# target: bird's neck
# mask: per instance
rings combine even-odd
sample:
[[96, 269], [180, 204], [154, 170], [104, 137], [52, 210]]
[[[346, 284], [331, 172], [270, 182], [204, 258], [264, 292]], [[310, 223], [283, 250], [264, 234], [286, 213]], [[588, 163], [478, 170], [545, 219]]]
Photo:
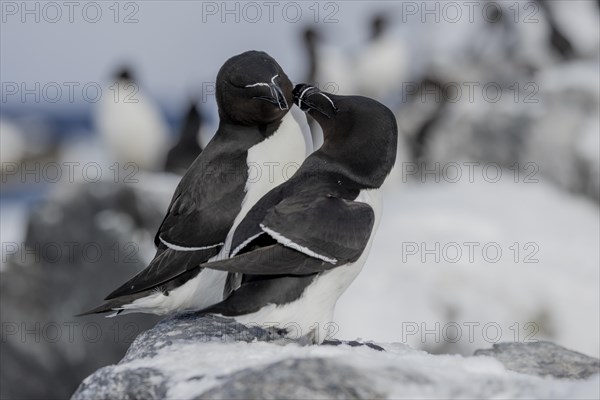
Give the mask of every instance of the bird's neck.
[[268, 138], [276, 132], [281, 123], [281, 119], [274, 122], [257, 125], [243, 125], [226, 120], [221, 120], [216, 134], [215, 135], [215, 139], [219, 141], [226, 142], [233, 148], [239, 148], [246, 150]]
[[322, 147], [310, 156], [302, 167], [302, 173], [315, 174], [319, 176], [326, 174], [331, 174], [345, 186], [358, 190], [379, 188], [391, 170], [395, 159], [395, 152], [392, 158], [389, 154], [382, 159], [375, 159], [367, 155], [363, 155], [356, 151], [338, 151], [332, 152]]
[[315, 154], [324, 168], [331, 168], [337, 170], [361, 187], [367, 189], [377, 188], [381, 186], [394, 165], [396, 157], [397, 138], [393, 135], [379, 135], [382, 137], [360, 135], [353, 138], [339, 132], [333, 134], [329, 132], [321, 148]]

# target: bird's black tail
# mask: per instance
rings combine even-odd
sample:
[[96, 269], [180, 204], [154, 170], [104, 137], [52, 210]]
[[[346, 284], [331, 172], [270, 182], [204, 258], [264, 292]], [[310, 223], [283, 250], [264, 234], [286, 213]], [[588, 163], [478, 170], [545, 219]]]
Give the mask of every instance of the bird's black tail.
[[112, 312], [118, 315], [125, 311], [121, 308], [125, 305], [132, 303], [136, 300], [143, 297], [147, 296], [151, 294], [153, 290], [148, 290], [141, 292], [118, 297], [116, 298], [107, 300], [102, 304], [90, 310], [74, 316], [77, 317], [94, 314], [98, 314]]

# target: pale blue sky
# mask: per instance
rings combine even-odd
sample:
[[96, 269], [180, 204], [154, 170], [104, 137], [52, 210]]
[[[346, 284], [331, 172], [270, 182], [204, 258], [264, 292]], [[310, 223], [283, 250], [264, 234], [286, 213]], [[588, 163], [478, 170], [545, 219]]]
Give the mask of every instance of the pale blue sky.
[[[200, 90], [203, 82], [213, 80], [217, 70], [228, 57], [249, 49], [260, 49], [268, 52], [281, 63], [293, 80], [301, 79], [306, 67], [299, 38], [301, 29], [314, 20], [317, 7], [321, 23], [329, 14], [340, 22], [321, 24], [332, 40], [347, 44], [360, 41], [367, 31], [366, 17], [377, 10], [397, 8], [399, 3], [391, 2], [375, 5], [371, 2], [320, 2], [315, 8], [315, 2], [296, 2], [291, 6], [281, 2], [256, 2], [251, 6], [236, 2], [227, 2], [228, 10], [234, 10], [237, 4], [240, 23], [235, 22], [236, 14], [224, 14], [223, 2], [155, 1], [121, 2], [116, 24], [114, 1], [100, 1], [84, 10], [85, 3], [76, 3], [69, 17], [69, 7], [58, 1], [62, 15], [58, 19], [56, 7], [33, 1], [25, 3], [29, 10], [40, 10], [29, 14], [24, 12], [21, 2], [2, 1], [1, 56], [0, 61], [2, 82], [103, 82], [116, 65], [127, 61], [134, 66], [144, 88], [162, 98], [164, 102], [181, 101]], [[85, 21], [95, 19], [97, 7], [103, 12], [97, 23]], [[131, 14], [139, 22], [123, 23], [124, 19]], [[302, 13], [298, 22], [294, 22], [298, 10]], [[257, 9], [262, 14], [258, 19]]]

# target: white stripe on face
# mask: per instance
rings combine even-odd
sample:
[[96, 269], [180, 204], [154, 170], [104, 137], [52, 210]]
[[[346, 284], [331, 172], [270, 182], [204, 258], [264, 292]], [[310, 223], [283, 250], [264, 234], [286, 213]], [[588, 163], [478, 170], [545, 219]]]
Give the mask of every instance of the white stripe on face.
[[334, 109], [335, 110], [336, 108], [332, 100], [325, 94], [321, 92], [316, 93], [319, 94], [326, 98], [330, 103]]
[[[258, 82], [256, 83], [247, 85], [244, 87], [253, 87], [262, 86], [271, 87], [271, 85], [267, 83], [262, 82]], [[271, 83], [274, 84], [275, 84], [274, 80], [278, 77], [279, 77], [279, 74], [277, 74], [271, 78]]]
[[304, 95], [308, 90], [313, 89], [315, 88], [311, 86], [309, 86], [304, 90], [303, 90], [299, 97], [298, 101], [299, 103], [299, 107], [301, 107], [302, 99]]

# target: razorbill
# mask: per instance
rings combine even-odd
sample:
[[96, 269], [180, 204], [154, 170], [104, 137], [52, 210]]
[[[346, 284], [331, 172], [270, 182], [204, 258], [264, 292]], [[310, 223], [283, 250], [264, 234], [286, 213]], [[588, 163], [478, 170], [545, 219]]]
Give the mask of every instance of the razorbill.
[[544, 13], [550, 30], [549, 40], [550, 46], [563, 61], [567, 61], [573, 59], [576, 54], [573, 45], [561, 29], [557, 20], [553, 9], [547, 0], [537, 0], [537, 3]]
[[96, 106], [94, 118], [95, 128], [114, 160], [124, 165], [130, 162], [135, 163], [139, 168], [149, 170], [160, 170], [164, 164], [165, 150], [170, 145], [169, 130], [164, 115], [156, 103], [142, 90], [129, 69], [123, 68], [116, 73], [113, 80], [108, 87], [103, 88], [102, 95]]
[[302, 41], [308, 63], [308, 70], [306, 76], [307, 81], [323, 90], [347, 93], [351, 93], [355, 92], [356, 82], [352, 61], [346, 49], [338, 45], [331, 45], [327, 42], [322, 32], [313, 27], [309, 27], [304, 30], [302, 34]]
[[25, 135], [21, 128], [15, 123], [1, 116], [0, 121], [0, 160], [2, 161], [0, 164], [0, 170], [8, 168], [10, 164], [18, 164], [22, 162], [25, 157], [27, 148], [27, 144], [25, 139]]
[[[347, 54], [341, 48], [327, 45], [324, 39], [323, 33], [312, 26], [303, 30], [302, 37], [303, 46], [306, 52], [305, 56], [308, 66], [304, 82], [330, 92], [335, 92], [354, 93], [356, 80], [352, 68], [352, 64]], [[309, 115], [308, 119], [311, 131], [313, 143], [316, 149], [322, 145], [323, 141], [323, 134], [320, 126]]]
[[200, 113], [196, 102], [192, 101], [189, 106], [184, 119], [181, 129], [179, 139], [176, 145], [168, 152], [166, 161], [165, 170], [172, 173], [183, 174], [202, 151], [198, 141], [200, 130], [202, 123], [202, 117]]
[[372, 97], [387, 104], [395, 102], [402, 92], [403, 84], [408, 78], [409, 72], [408, 61], [410, 57], [407, 49], [400, 35], [392, 31], [389, 17], [385, 14], [375, 14], [370, 21], [370, 38], [361, 49], [354, 63], [357, 92], [365, 96]]
[[197, 268], [200, 263], [228, 257], [233, 231], [252, 206], [271, 189], [282, 183], [298, 169], [312, 146], [310, 135], [304, 114], [293, 104], [292, 83], [277, 62], [265, 52], [248, 51], [227, 60], [218, 73], [216, 83], [216, 98], [220, 120], [218, 130], [205, 149], [189, 168], [176, 189], [166, 215], [155, 236], [156, 256], [147, 268], [107, 296], [104, 304], [86, 313], [100, 313], [113, 310], [116, 314], [134, 312], [165, 314], [172, 312], [205, 308], [222, 300], [227, 273]]
[[412, 157], [412, 162], [421, 169], [421, 164], [427, 161], [426, 157], [427, 147], [435, 132], [436, 125], [438, 125], [444, 114], [448, 100], [444, 87], [444, 83], [438, 80], [434, 77], [427, 76], [420, 81], [419, 87], [420, 89], [418, 95], [419, 99], [415, 101], [422, 102], [423, 93], [430, 94], [437, 93], [437, 98], [434, 102], [434, 109], [431, 113], [419, 126], [415, 127], [414, 133], [407, 137]]
[[314, 343], [321, 343], [326, 339], [336, 302], [364, 266], [381, 214], [381, 199], [379, 190], [394, 165], [397, 145], [397, 125], [393, 113], [382, 104], [369, 98], [357, 96], [339, 96], [323, 92], [312, 86], [301, 84], [294, 89], [295, 102], [323, 127], [324, 142], [321, 148], [309, 156], [291, 179], [272, 190], [252, 208], [237, 228], [233, 236], [231, 258], [205, 264], [206, 268], [228, 271], [228, 287], [231, 291], [225, 300], [201, 311], [231, 317], [246, 325], [274, 326], [280, 334]]

